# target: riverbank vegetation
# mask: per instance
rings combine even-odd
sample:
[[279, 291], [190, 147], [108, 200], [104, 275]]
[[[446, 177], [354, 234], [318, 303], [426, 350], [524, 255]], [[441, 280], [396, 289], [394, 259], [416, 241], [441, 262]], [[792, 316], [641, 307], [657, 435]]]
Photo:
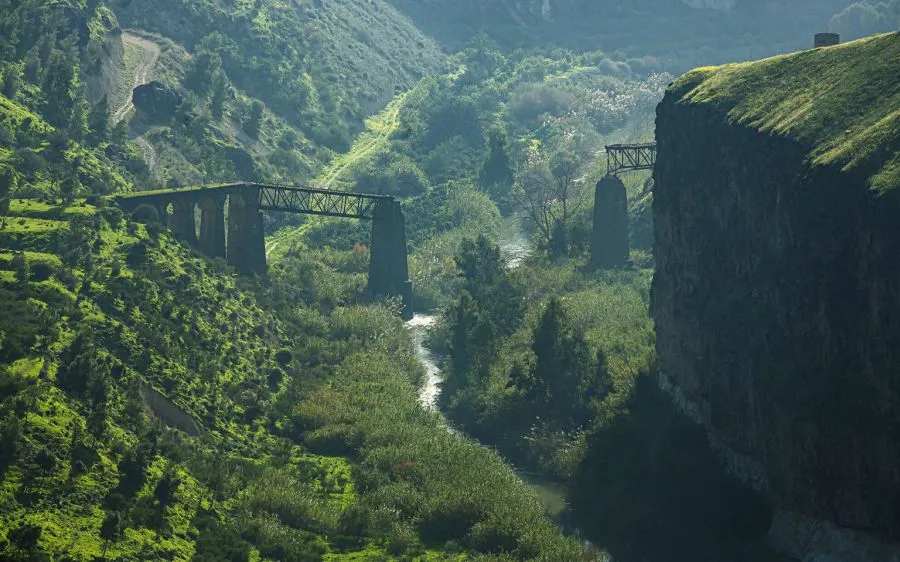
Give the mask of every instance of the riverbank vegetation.
[[[410, 556], [431, 558], [491, 554], [496, 559], [582, 559], [582, 546], [563, 537], [547, 517], [538, 499], [492, 451], [452, 434], [417, 405], [416, 389], [422, 375], [404, 328], [389, 307], [358, 302], [353, 251], [285, 256], [268, 286], [234, 277], [223, 264], [198, 258], [155, 226], [128, 222], [117, 209], [76, 201], [69, 208], [49, 200], [40, 204], [16, 200], [2, 241], [13, 250], [2, 261], [2, 437], [2, 547], [7, 556], [39, 556], [65, 552], [75, 560], [101, 556], [129, 559], [306, 560], [351, 553], [371, 559]], [[317, 263], [327, 263], [343, 272], [332, 294], [310, 293], [294, 274]], [[51, 225], [61, 232], [57, 238], [45, 237]]]

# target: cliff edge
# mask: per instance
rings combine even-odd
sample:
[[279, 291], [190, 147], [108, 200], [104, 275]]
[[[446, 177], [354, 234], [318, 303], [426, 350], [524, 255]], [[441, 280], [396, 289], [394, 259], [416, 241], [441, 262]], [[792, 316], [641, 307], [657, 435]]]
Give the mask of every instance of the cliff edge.
[[[694, 70], [672, 84], [658, 110], [654, 213], [657, 269], [651, 306], [657, 329], [661, 382], [685, 412], [704, 425], [732, 472], [769, 495], [779, 513], [791, 513], [792, 523], [781, 525], [809, 528], [813, 521], [880, 538], [882, 545], [900, 536], [900, 228], [900, 34], [892, 33], [829, 48], [809, 50], [755, 62]], [[878, 547], [856, 555], [887, 560], [899, 551]], [[794, 556], [809, 557], [808, 547], [784, 545]], [[835, 547], [823, 549], [842, 560], [856, 557]]]

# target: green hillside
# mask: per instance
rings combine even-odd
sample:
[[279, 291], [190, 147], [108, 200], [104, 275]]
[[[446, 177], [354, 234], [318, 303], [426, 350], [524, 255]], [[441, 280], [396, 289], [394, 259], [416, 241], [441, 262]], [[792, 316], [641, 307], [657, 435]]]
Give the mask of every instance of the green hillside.
[[[128, 172], [128, 178], [140, 186], [180, 185], [214, 180], [259, 179], [298, 184], [313, 178], [324, 163], [348, 149], [367, 117], [383, 109], [395, 95], [412, 87], [424, 76], [445, 70], [445, 57], [434, 43], [388, 4], [364, 2], [153, 2], [62, 0], [0, 1], [0, 75], [4, 94], [77, 141], [88, 140]], [[134, 107], [131, 103], [132, 88], [153, 81], [162, 84], [170, 93]]]
[[352, 134], [361, 129], [364, 118], [380, 109], [398, 92], [410, 88], [423, 76], [441, 70], [444, 58], [432, 40], [428, 39], [404, 17], [385, 3], [354, 0], [347, 2], [328, 0], [313, 3], [277, 2], [224, 2], [214, 1], [136, 2], [115, 0], [109, 3], [123, 26], [155, 32], [184, 46], [195, 56], [204, 49], [215, 54], [228, 78], [238, 89], [263, 102], [277, 115], [298, 128], [315, 143], [340, 150], [349, 146]]
[[131, 190], [128, 173], [102, 153], [73, 141], [67, 131], [60, 131], [46, 123], [43, 119], [23, 106], [0, 95], [0, 195], [7, 193], [14, 195], [53, 192], [72, 194], [88, 192], [101, 194]]
[[860, 169], [869, 177], [872, 190], [883, 191], [900, 186], [900, 85], [897, 62], [900, 58], [900, 32], [861, 40], [826, 49], [816, 49], [773, 58], [758, 62], [699, 69], [685, 75], [672, 87], [672, 93], [685, 103], [707, 104], [728, 115], [730, 120], [753, 127], [763, 132], [790, 137], [809, 149], [809, 158], [814, 164], [839, 166], [846, 171]]
[[[604, 145], [653, 139], [655, 108], [679, 70], [693, 64], [757, 58], [806, 46], [848, 2], [640, 1], [629, 3], [580, 0], [0, 0], [0, 560], [151, 560], [259, 562], [335, 560], [566, 561], [779, 560], [763, 542], [772, 507], [722, 471], [703, 431], [676, 413], [658, 387], [655, 328], [649, 312], [653, 274], [653, 185], [647, 172], [625, 177], [631, 237], [631, 259], [615, 272], [591, 270], [594, 184], [607, 172]], [[755, 63], [698, 69], [669, 90], [685, 103], [710, 104], [740, 123], [801, 141], [816, 162], [867, 171], [873, 190], [896, 184], [900, 92], [886, 60], [900, 59], [900, 39], [894, 33], [827, 50], [805, 51]], [[265, 212], [267, 278], [250, 278], [180, 242], [161, 223], [125, 215], [113, 202], [137, 191], [188, 190], [234, 181], [275, 182], [392, 195], [403, 208], [417, 319], [403, 324], [396, 299], [377, 299], [367, 290], [371, 223]]]
[[270, 288], [234, 277], [223, 264], [198, 258], [155, 227], [125, 221], [119, 209], [77, 201], [67, 205], [15, 199], [0, 230], [0, 393], [3, 404], [0, 428], [0, 547], [6, 553], [64, 553], [75, 561], [104, 555], [121, 559], [236, 560], [305, 560], [356, 553], [361, 558], [411, 554], [429, 559], [455, 559], [437, 550], [467, 553], [506, 551], [515, 558], [575, 559], [580, 549], [552, 527], [537, 499], [494, 452], [451, 434], [417, 403], [415, 388], [422, 375], [405, 333], [392, 313], [379, 305], [352, 304], [365, 282], [357, 275], [337, 275], [326, 286], [348, 305], [330, 306], [291, 280], [291, 256], [273, 272]]

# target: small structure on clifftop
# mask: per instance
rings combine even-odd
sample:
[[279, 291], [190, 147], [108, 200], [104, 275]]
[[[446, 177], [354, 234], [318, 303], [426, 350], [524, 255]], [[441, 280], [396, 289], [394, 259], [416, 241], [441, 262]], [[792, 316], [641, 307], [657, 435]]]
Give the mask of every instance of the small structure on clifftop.
[[627, 194], [625, 186], [621, 179], [614, 175], [606, 175], [596, 186], [595, 197], [594, 220], [591, 248], [591, 264], [596, 268], [606, 269], [624, 266], [629, 258], [629, 237], [627, 199]]
[[840, 44], [840, 35], [837, 33], [819, 33], [815, 35], [814, 44], [814, 48], [834, 46]]

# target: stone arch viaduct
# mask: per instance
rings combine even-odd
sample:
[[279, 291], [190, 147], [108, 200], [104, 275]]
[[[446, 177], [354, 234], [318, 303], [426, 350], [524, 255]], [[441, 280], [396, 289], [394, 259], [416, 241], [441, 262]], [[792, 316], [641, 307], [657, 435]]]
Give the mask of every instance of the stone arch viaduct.
[[[370, 220], [372, 225], [368, 287], [372, 294], [378, 296], [400, 296], [403, 300], [405, 318], [411, 318], [413, 313], [412, 283], [408, 280], [408, 264], [404, 216], [399, 201], [390, 196], [344, 192], [311, 188], [250, 183], [233, 183], [219, 185], [138, 192], [117, 196], [116, 203], [130, 213], [145, 211], [159, 218], [163, 224], [171, 228], [178, 238], [211, 257], [224, 258], [240, 272], [265, 276], [267, 269], [262, 212], [271, 211]], [[197, 210], [201, 219], [197, 227]]]

